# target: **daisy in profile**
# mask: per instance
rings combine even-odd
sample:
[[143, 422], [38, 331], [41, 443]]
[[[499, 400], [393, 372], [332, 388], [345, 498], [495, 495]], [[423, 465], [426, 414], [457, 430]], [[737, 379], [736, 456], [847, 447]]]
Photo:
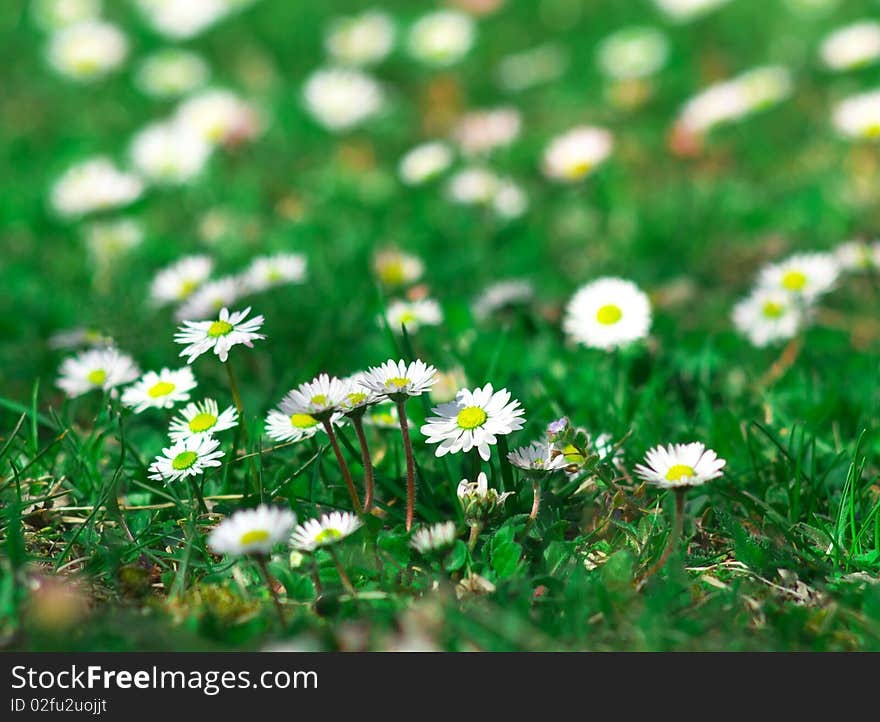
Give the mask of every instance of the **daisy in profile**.
[[356, 15], [338, 18], [332, 22], [325, 37], [324, 44], [327, 53], [336, 61], [343, 65], [358, 66], [372, 65], [381, 62], [391, 51], [394, 45], [396, 32], [393, 20], [387, 13], [377, 10], [368, 10]]
[[[279, 442], [296, 442], [314, 436], [321, 428], [321, 423], [311, 415], [298, 413], [289, 413], [289, 409], [282, 404], [282, 408], [276, 409], [269, 412], [265, 421], [265, 432], [268, 437]], [[336, 419], [332, 419], [332, 423], [336, 423]]]
[[636, 474], [651, 485], [667, 489], [675, 489], [699, 486], [722, 476], [726, 461], [717, 457], [716, 453], [699, 442], [686, 444], [671, 444], [665, 447], [657, 446], [646, 453], [645, 464], [635, 465]]
[[159, 271], [154, 277], [150, 287], [150, 298], [155, 305], [165, 305], [171, 303], [178, 303], [184, 301], [210, 277], [214, 267], [214, 260], [205, 255], [193, 255], [184, 257]]
[[90, 82], [104, 77], [121, 66], [128, 54], [129, 46], [125, 35], [114, 25], [98, 19], [87, 19], [62, 29], [53, 34], [48, 49], [48, 59], [51, 66], [60, 74], [77, 81]]
[[457, 541], [457, 530], [454, 521], [438, 522], [428, 527], [422, 527], [414, 532], [409, 544], [420, 553], [426, 555], [443, 551], [451, 547]]
[[193, 52], [176, 48], [164, 48], [146, 57], [139, 65], [135, 77], [135, 83], [140, 90], [147, 95], [159, 98], [170, 98], [182, 96], [204, 85], [210, 76], [210, 68], [201, 56]]
[[839, 276], [839, 267], [833, 255], [829, 253], [812, 252], [793, 255], [781, 262], [769, 265], [761, 270], [758, 280], [758, 286], [790, 293], [803, 300], [811, 301], [832, 290]]
[[246, 101], [231, 91], [217, 88], [202, 91], [186, 99], [179, 105], [174, 117], [174, 122], [197, 136], [207, 144], [233, 146], [254, 137], [260, 132], [261, 124], [257, 111]]
[[613, 277], [605, 277], [589, 283], [578, 290], [567, 306], [563, 327], [566, 333], [576, 342], [589, 347], [609, 350], [623, 346], [646, 337], [651, 325], [651, 307], [647, 296], [631, 281]]
[[286, 543], [292, 529], [296, 523], [296, 515], [290, 510], [261, 505], [253, 509], [238, 510], [221, 522], [211, 533], [208, 538], [208, 545], [215, 553], [242, 556], [251, 554], [268, 555], [277, 544]]
[[178, 355], [187, 357], [187, 363], [192, 364], [194, 360], [204, 353], [213, 350], [221, 362], [226, 363], [230, 349], [239, 343], [253, 349], [253, 340], [265, 339], [265, 335], [257, 333], [263, 324], [264, 318], [261, 314], [245, 321], [251, 310], [250, 306], [242, 311], [235, 311], [231, 313], [224, 306], [216, 320], [194, 321], [184, 321], [174, 339], [176, 343], [188, 345]]
[[418, 145], [407, 152], [400, 161], [398, 167], [398, 173], [404, 184], [411, 186], [417, 186], [432, 180], [440, 175], [450, 167], [453, 161], [453, 152], [447, 144], [439, 141], [432, 141]]
[[423, 326], [433, 326], [440, 325], [443, 321], [443, 313], [438, 301], [428, 298], [413, 301], [397, 299], [390, 302], [387, 306], [385, 312], [385, 319], [390, 329], [397, 334], [403, 334], [402, 327], [406, 327], [407, 333], [415, 333]]
[[634, 26], [621, 29], [606, 37], [599, 45], [596, 56], [599, 67], [605, 76], [613, 80], [621, 81], [648, 78], [661, 70], [668, 58], [669, 50], [667, 38], [661, 31], [650, 27]]
[[737, 303], [733, 310], [733, 322], [739, 332], [747, 337], [752, 345], [761, 347], [794, 337], [804, 322], [804, 310], [798, 304], [791, 294], [779, 289], [756, 288], [748, 297]]
[[59, 378], [56, 383], [71, 399], [95, 389], [109, 391], [134, 380], [141, 374], [137, 365], [131, 357], [113, 348], [87, 350], [67, 359], [62, 362], [59, 372]]
[[154, 183], [162, 185], [174, 185], [188, 183], [201, 173], [211, 154], [211, 147], [199, 136], [180, 124], [171, 122], [161, 122], [152, 124], [141, 130], [133, 139], [130, 148], [131, 161], [136, 170], [145, 178]]
[[65, 217], [72, 217], [125, 206], [138, 199], [143, 194], [144, 184], [137, 176], [120, 171], [109, 158], [99, 156], [79, 163], [68, 169], [54, 184], [51, 191], [51, 205], [58, 214]]
[[838, 246], [833, 253], [841, 270], [850, 271], [862, 271], [880, 268], [880, 241], [867, 242], [860, 239], [845, 242]]
[[413, 24], [408, 33], [406, 47], [410, 56], [427, 65], [442, 67], [453, 65], [462, 59], [472, 48], [476, 37], [476, 27], [472, 18], [461, 12], [450, 10], [438, 10], [423, 16]]
[[875, 89], [846, 98], [834, 106], [832, 120], [834, 126], [844, 137], [859, 139], [875, 139], [880, 138], [880, 90]]
[[530, 281], [523, 279], [511, 279], [494, 283], [484, 289], [480, 296], [475, 299], [472, 305], [472, 312], [477, 320], [484, 321], [496, 313], [509, 308], [530, 303], [534, 297], [534, 286]]
[[224, 452], [218, 448], [220, 441], [211, 437], [199, 436], [181, 440], [164, 449], [156, 458], [149, 468], [149, 478], [158, 481], [177, 481], [193, 476], [201, 475], [209, 468], [221, 466], [221, 462]]
[[567, 466], [568, 462], [563, 454], [555, 449], [552, 444], [539, 441], [533, 441], [527, 446], [518, 448], [508, 453], [507, 457], [511, 464], [520, 469], [527, 472], [536, 472], [540, 474], [563, 469]]
[[426, 436], [426, 443], [438, 444], [434, 455], [441, 457], [449, 453], [469, 452], [473, 447], [477, 449], [481, 458], [487, 462], [490, 458], [490, 446], [496, 444], [498, 436], [509, 434], [522, 428], [524, 411], [517, 400], [511, 400], [511, 394], [505, 388], [495, 392], [491, 383], [473, 390], [462, 389], [453, 402], [438, 405], [431, 410], [436, 416], [428, 418], [421, 428], [421, 433]]
[[838, 29], [826, 37], [820, 48], [820, 56], [826, 67], [832, 70], [840, 71], [863, 67], [871, 64], [880, 59], [880, 23], [872, 20], [863, 20]]
[[284, 284], [295, 284], [302, 283], [306, 276], [306, 258], [303, 254], [282, 252], [271, 255], [256, 257], [242, 274], [242, 287], [249, 292], [260, 292]]
[[195, 437], [212, 437], [215, 433], [235, 427], [238, 423], [238, 415], [236, 409], [232, 407], [228, 407], [221, 412], [216, 401], [212, 399], [206, 399], [200, 402], [187, 404], [171, 422], [169, 436], [173, 442], [176, 442]]
[[189, 294], [175, 312], [175, 317], [180, 321], [202, 319], [213, 314], [219, 313], [222, 308], [231, 306], [240, 298], [244, 291], [242, 280], [236, 276], [227, 276], [203, 283], [193, 292]]
[[186, 366], [180, 369], [174, 370], [163, 368], [159, 372], [149, 371], [123, 392], [121, 400], [123, 405], [133, 408], [135, 413], [140, 413], [149, 408], [160, 408], [167, 409], [182, 401], [189, 401], [190, 393], [197, 385], [191, 369]]
[[542, 163], [543, 174], [552, 180], [569, 183], [579, 182], [590, 174], [610, 156], [614, 145], [613, 137], [610, 132], [602, 128], [587, 126], [579, 126], [553, 139], [544, 151]]
[[378, 278], [385, 285], [391, 287], [413, 284], [424, 274], [424, 262], [416, 255], [404, 252], [394, 248], [386, 248], [377, 252], [373, 259], [373, 268]]
[[366, 436], [364, 430], [364, 416], [368, 409], [377, 403], [381, 397], [374, 391], [361, 383], [365, 372], [358, 372], [343, 380], [347, 387], [347, 396], [339, 403], [339, 409], [351, 422], [355, 430], [361, 452], [364, 475], [365, 498], [364, 505], [365, 512], [370, 512], [372, 506], [374, 491], [374, 481], [372, 460]]
[[298, 525], [292, 534], [290, 540], [293, 548], [307, 552], [313, 552], [318, 548], [331, 546], [340, 542], [358, 530], [362, 525], [361, 520], [353, 513], [337, 511], [324, 515], [319, 519], [310, 519]]
[[322, 126], [333, 132], [343, 132], [359, 126], [378, 113], [382, 108], [384, 100], [382, 91], [377, 81], [370, 76], [358, 70], [341, 68], [316, 70], [307, 80], [303, 89], [303, 96], [307, 110]]

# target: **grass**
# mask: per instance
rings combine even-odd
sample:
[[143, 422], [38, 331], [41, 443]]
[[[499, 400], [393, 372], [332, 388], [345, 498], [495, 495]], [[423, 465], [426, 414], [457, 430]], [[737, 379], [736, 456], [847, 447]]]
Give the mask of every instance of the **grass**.
[[[465, 61], [442, 73], [418, 67], [399, 50], [375, 72], [391, 88], [392, 106], [380, 119], [346, 136], [331, 136], [300, 108], [299, 88], [309, 72], [323, 63], [320, 27], [359, 3], [264, 1], [187, 43], [210, 60], [215, 81], [256, 99], [270, 119], [263, 137], [230, 153], [217, 153], [198, 182], [172, 191], [152, 190], [128, 212], [147, 229], [143, 244], [99, 275], [81, 240], [82, 224], [61, 222], [46, 206], [49, 185], [72, 162], [97, 151], [122, 157], [131, 133], [172, 108], [138, 93], [127, 69], [95, 86], [77, 86], [50, 73], [41, 55], [46, 36], [32, 25], [23, 1], [2, 3], [0, 21], [4, 94], [0, 101], [0, 504], [0, 642], [15, 649], [257, 649], [269, 644], [332, 649], [430, 646], [442, 649], [831, 650], [880, 649], [880, 523], [877, 288], [870, 278], [850, 276], [821, 303], [822, 312], [790, 363], [775, 366], [783, 348], [754, 349], [731, 328], [730, 310], [764, 264], [798, 250], [824, 250], [878, 227], [877, 148], [836, 138], [828, 119], [834, 100], [878, 84], [878, 66], [836, 76], [820, 68], [814, 50], [827, 31], [869, 13], [873, 3], [852, 1], [823, 17], [797, 17], [781, 1], [755, 5], [739, 0], [692, 25], [668, 26], [647, 2], [509, 1], [504, 10], [480, 21], [479, 42]], [[701, 440], [728, 461], [725, 476], [687, 495], [683, 542], [663, 569], [640, 586], [633, 581], [661, 555], [672, 526], [674, 498], [592, 464], [583, 484], [549, 483], [537, 522], [527, 528], [532, 486], [498, 459], [482, 465], [494, 488], [515, 492], [502, 518], [484, 529], [472, 553], [461, 540], [445, 558], [426, 560], [410, 549], [403, 525], [406, 474], [399, 432], [370, 430], [380, 512], [339, 553], [358, 594], [346, 593], [330, 555], [318, 553], [319, 597], [310, 560], [279, 550], [269, 561], [287, 616], [282, 630], [256, 565], [209, 554], [204, 537], [223, 515], [263, 501], [290, 507], [302, 519], [351, 504], [331, 449], [319, 439], [276, 449], [262, 434], [262, 419], [288, 389], [322, 371], [343, 375], [394, 356], [462, 370], [469, 386], [507, 387], [525, 406], [527, 425], [509, 443], [526, 444], [557, 416], [620, 441], [628, 471], [658, 442]], [[193, 514], [186, 486], [150, 481], [146, 467], [166, 443], [166, 413], [133, 414], [96, 393], [67, 401], [54, 385], [62, 353], [47, 346], [51, 333], [85, 324], [108, 334], [146, 370], [175, 364], [174, 319], [149, 307], [146, 293], [154, 271], [188, 252], [209, 252], [222, 273], [239, 271], [256, 253], [296, 250], [308, 255], [309, 280], [247, 299], [265, 318], [266, 342], [233, 353], [250, 439], [202, 488], [211, 513]], [[451, 205], [436, 186], [406, 189], [395, 179], [396, 162], [409, 147], [439, 131], [445, 112], [512, 102], [523, 113], [523, 135], [490, 164], [524, 185], [531, 204], [523, 218], [505, 223], [482, 211]], [[666, 148], [665, 137], [682, 102], [709, 82], [770, 61], [791, 67], [797, 92], [784, 104], [713, 133], [699, 158], [677, 159]], [[561, 308], [579, 285], [603, 275], [623, 275], [651, 293], [655, 317], [649, 341], [613, 354], [573, 347], [560, 332]], [[613, 106], [593, 62], [594, 43], [616, 28], [637, 22], [664, 27], [673, 51], [648, 103], [632, 111]], [[372, 253], [390, 242], [424, 258], [426, 283], [444, 308], [445, 324], [402, 338], [375, 323], [387, 296], [369, 273]], [[550, 137], [582, 121], [612, 129], [618, 145], [610, 162], [581, 185], [553, 186], [538, 173], [539, 156]], [[462, 520], [454, 490], [475, 462], [462, 454], [437, 460], [417, 435], [418, 521]], [[552, 39], [570, 53], [569, 71], [551, 83], [512, 95], [499, 92], [492, 71], [502, 57]], [[509, 276], [529, 278], [538, 290], [536, 303], [483, 324], [474, 320], [468, 305], [486, 285]], [[135, 58], [162, 44], [127, 3], [105, 3], [131, 39]], [[200, 392], [231, 404], [226, 375], [212, 357], [194, 363]], [[359, 481], [357, 440], [349, 427], [342, 432], [344, 453]], [[409, 2], [383, 3], [402, 22], [418, 16]], [[417, 427], [429, 404], [407, 406]]]

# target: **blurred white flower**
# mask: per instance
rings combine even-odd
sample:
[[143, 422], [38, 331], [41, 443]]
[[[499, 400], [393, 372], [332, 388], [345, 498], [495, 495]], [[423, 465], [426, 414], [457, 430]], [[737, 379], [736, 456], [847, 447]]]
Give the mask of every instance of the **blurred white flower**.
[[63, 216], [77, 216], [127, 205], [140, 197], [143, 191], [143, 183], [137, 176], [120, 171], [108, 157], [95, 157], [70, 167], [56, 182], [51, 190], [51, 203], [57, 213]]
[[753, 346], [762, 347], [775, 342], [792, 338], [800, 328], [804, 319], [804, 313], [790, 293], [776, 289], [757, 288], [746, 298], [735, 304], [732, 315], [734, 324], [738, 331], [747, 337]]
[[88, 350], [63, 360], [56, 385], [63, 390], [68, 397], [76, 397], [94, 389], [109, 391], [134, 380], [140, 375], [140, 370], [132, 358], [114, 348]]
[[614, 142], [612, 134], [603, 128], [588, 126], [578, 126], [553, 139], [544, 151], [542, 163], [543, 172], [549, 179], [570, 183], [579, 181], [587, 176], [607, 159], [613, 150]]
[[154, 304], [159, 305], [180, 302], [187, 298], [209, 278], [214, 266], [214, 262], [210, 257], [203, 255], [193, 255], [184, 257], [158, 272], [151, 283], [150, 296]]
[[306, 276], [306, 258], [302, 253], [281, 253], [256, 257], [242, 274], [241, 279], [243, 289], [247, 292], [258, 292], [285, 284], [302, 283]]
[[730, 2], [730, 0], [653, 0], [658, 8], [663, 12], [672, 20], [676, 22], [686, 22], [708, 13]]
[[357, 15], [339, 18], [333, 21], [325, 38], [325, 47], [329, 55], [340, 64], [357, 66], [375, 64], [384, 59], [392, 50], [396, 34], [393, 19], [386, 13], [376, 9], [365, 11]]
[[634, 26], [622, 29], [611, 34], [600, 43], [597, 52], [597, 62], [604, 75], [615, 80], [625, 80], [649, 77], [661, 69], [667, 61], [669, 50], [668, 42], [665, 35], [659, 30], [649, 27]]
[[353, 513], [335, 511], [323, 516], [319, 519], [310, 519], [300, 525], [293, 531], [290, 541], [294, 548], [302, 551], [313, 552], [318, 548], [338, 543], [355, 532], [362, 526], [363, 522]]
[[156, 51], [139, 63], [135, 78], [135, 83], [141, 91], [148, 95], [161, 98], [177, 97], [188, 93], [204, 85], [210, 76], [210, 68], [201, 56], [193, 52], [176, 48], [167, 48]]
[[509, 55], [502, 59], [497, 70], [498, 84], [505, 90], [511, 92], [517, 92], [552, 81], [561, 76], [565, 71], [569, 63], [567, 51], [561, 46], [554, 44], [545, 44], [523, 52]]
[[833, 110], [832, 121], [837, 130], [844, 136], [853, 138], [876, 139], [880, 138], [880, 90], [873, 90], [848, 97], [836, 105]]
[[491, 207], [497, 216], [504, 219], [512, 219], [517, 218], [524, 214], [528, 207], [528, 198], [525, 192], [519, 185], [508, 179], [501, 178], [491, 202]]
[[481, 167], [468, 167], [457, 172], [450, 180], [447, 186], [447, 194], [453, 201], [467, 205], [488, 204], [494, 197], [500, 184], [500, 179], [493, 172]]
[[461, 151], [468, 155], [486, 154], [496, 148], [510, 144], [519, 134], [521, 127], [521, 116], [518, 110], [509, 106], [495, 109], [469, 112], [457, 124], [452, 134]]
[[385, 318], [391, 331], [397, 334], [402, 334], [402, 326], [406, 327], [407, 333], [411, 334], [415, 333], [423, 326], [432, 326], [441, 324], [443, 320], [443, 312], [438, 302], [432, 299], [421, 299], [416, 301], [402, 300], [393, 300], [388, 303], [385, 312]]
[[413, 148], [404, 155], [399, 164], [398, 172], [402, 181], [408, 185], [418, 185], [435, 178], [449, 168], [453, 160], [453, 153], [447, 144], [437, 141], [423, 143]]
[[780, 262], [766, 266], [760, 272], [757, 285], [761, 288], [783, 291], [803, 300], [811, 301], [832, 290], [838, 278], [840, 269], [834, 256], [830, 253], [811, 252], [795, 254]]
[[208, 538], [208, 545], [215, 553], [239, 556], [250, 554], [265, 555], [269, 554], [275, 545], [287, 542], [292, 528], [296, 523], [296, 515], [288, 509], [275, 508], [262, 504], [256, 508], [238, 510], [224, 520], [213, 530]]
[[346, 131], [363, 123], [381, 110], [383, 103], [383, 93], [378, 83], [370, 76], [358, 70], [337, 68], [317, 70], [307, 80], [302, 90], [307, 110], [322, 125], [330, 131], [337, 132]]
[[404, 252], [394, 248], [385, 248], [376, 252], [373, 261], [373, 268], [380, 281], [387, 286], [398, 286], [411, 284], [418, 280], [424, 272], [424, 262], [416, 255]]
[[412, 535], [410, 545], [420, 553], [424, 555], [446, 549], [455, 543], [457, 536], [456, 522], [450, 521], [436, 523], [430, 526], [417, 529]]
[[247, 102], [231, 91], [220, 89], [210, 89], [199, 93], [187, 99], [180, 104], [175, 114], [175, 121], [182, 126], [189, 129], [211, 144], [233, 145], [254, 138], [261, 130], [261, 124], [257, 111]]
[[112, 220], [91, 222], [84, 230], [85, 242], [90, 254], [100, 269], [106, 269], [117, 259], [140, 245], [144, 236], [143, 228], [139, 222], [131, 218], [118, 218]]
[[199, 34], [223, 18], [234, 7], [230, 0], [136, 0], [138, 6], [147, 21], [158, 33], [174, 39], [186, 39]]
[[473, 303], [472, 312], [477, 320], [484, 320], [501, 309], [516, 305], [527, 304], [534, 298], [534, 287], [530, 281], [523, 279], [511, 279], [494, 283], [487, 287]]
[[846, 70], [871, 64], [880, 58], [880, 23], [870, 20], [864, 20], [836, 30], [826, 37], [820, 48], [820, 55], [825, 65], [832, 70]]
[[96, 18], [101, 14], [102, 0], [32, 0], [31, 5], [32, 15], [35, 21], [42, 29], [51, 31], [75, 24], [84, 20]]
[[104, 77], [123, 63], [128, 54], [128, 42], [125, 36], [115, 25], [99, 20], [87, 19], [53, 33], [49, 43], [48, 60], [52, 67], [61, 74], [78, 81], [93, 81]]
[[211, 154], [211, 146], [201, 137], [191, 130], [177, 123], [171, 122], [162, 122], [149, 125], [136, 134], [130, 145], [130, 154], [132, 163], [136, 169], [145, 179], [160, 185], [174, 185], [187, 183], [195, 178], [203, 169]]
[[219, 312], [224, 307], [228, 307], [234, 304], [243, 293], [244, 289], [240, 278], [235, 276], [227, 276], [203, 284], [188, 296], [185, 301], [175, 312], [175, 317], [179, 320], [198, 320]]
[[425, 64], [435, 66], [449, 66], [459, 61], [469, 52], [475, 41], [476, 27], [472, 18], [461, 12], [450, 10], [438, 10], [422, 17], [413, 24], [409, 31], [407, 39], [407, 50], [412, 57]]
[[867, 242], [860, 239], [845, 242], [838, 246], [834, 251], [835, 258], [841, 269], [848, 271], [862, 271], [872, 269], [880, 269], [880, 241]]

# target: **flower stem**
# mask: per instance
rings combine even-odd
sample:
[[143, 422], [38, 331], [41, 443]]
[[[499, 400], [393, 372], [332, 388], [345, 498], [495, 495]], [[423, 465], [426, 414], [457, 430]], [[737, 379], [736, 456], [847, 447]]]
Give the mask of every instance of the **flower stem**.
[[352, 583], [343, 568], [336, 552], [332, 546], [328, 546], [327, 549], [333, 559], [342, 583], [353, 597], [356, 596], [356, 591]]
[[533, 502], [531, 510], [524, 529], [524, 537], [528, 536], [529, 531], [537, 518], [540, 506], [541, 496], [540, 479], [534, 479], [532, 483], [533, 489]]
[[239, 415], [239, 423], [246, 446], [248, 443], [248, 435], [243, 406], [241, 399], [235, 374], [232, 368], [231, 360], [227, 360], [227, 362], [223, 364], [226, 369], [234, 402]]
[[672, 552], [679, 543], [682, 533], [684, 512], [685, 492], [685, 488], [675, 489], [675, 504], [676, 508], [674, 526], [664, 550], [660, 557], [652, 566], [636, 579], [636, 583], [642, 583], [664, 567], [668, 559]]
[[369, 513], [372, 507], [374, 491], [374, 478], [370, 452], [363, 426], [363, 420], [361, 415], [352, 415], [351, 420], [356, 432], [359, 443], [363, 461], [363, 465], [365, 477], [365, 490], [364, 511]]
[[286, 625], [283, 607], [272, 582], [272, 578], [269, 572], [264, 555], [257, 555], [256, 560], [268, 588], [272, 597], [277, 614], [283, 629]]
[[188, 479], [190, 488], [192, 505], [194, 509], [194, 513], [207, 513], [208, 510], [206, 505], [200, 488], [195, 479], [191, 475]]
[[473, 552], [475, 548], [478, 541], [479, 535], [481, 531], [481, 524], [477, 523], [473, 523], [470, 527], [470, 531], [468, 543], [468, 548], [470, 552]]
[[397, 403], [397, 407], [399, 419], [406, 459], [407, 475], [407, 496], [406, 519], [406, 530], [410, 531], [413, 525], [415, 501], [416, 490], [415, 485], [415, 469], [407, 418], [405, 408], [405, 400]]
[[340, 449], [337, 438], [333, 429], [330, 419], [327, 419], [322, 422], [325, 430], [329, 438], [337, 460], [342, 472], [347, 487], [355, 510], [359, 516], [363, 514], [363, 508], [357, 494], [351, 474]]

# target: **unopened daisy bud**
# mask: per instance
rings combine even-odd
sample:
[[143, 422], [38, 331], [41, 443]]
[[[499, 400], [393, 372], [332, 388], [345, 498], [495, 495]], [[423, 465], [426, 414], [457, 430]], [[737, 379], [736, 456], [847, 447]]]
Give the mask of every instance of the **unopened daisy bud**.
[[174, 338], [176, 343], [188, 345], [178, 355], [187, 357], [187, 363], [190, 364], [201, 355], [212, 350], [222, 363], [226, 363], [230, 349], [239, 343], [253, 349], [253, 340], [265, 339], [265, 335], [257, 333], [264, 321], [262, 314], [245, 321], [252, 308], [247, 308], [243, 311], [235, 311], [231, 313], [224, 306], [216, 320], [194, 321], [185, 321]]
[[457, 538], [457, 530], [454, 521], [445, 521], [415, 530], [409, 544], [420, 553], [424, 555], [445, 551], [453, 545]]
[[158, 481], [176, 481], [203, 474], [207, 468], [219, 467], [221, 463], [220, 459], [225, 453], [218, 448], [221, 441], [205, 436], [187, 438], [174, 443], [171, 447], [165, 448], [149, 468], [149, 478]]
[[421, 18], [410, 28], [407, 39], [407, 50], [412, 57], [425, 64], [440, 67], [450, 66], [462, 59], [470, 50], [475, 41], [476, 29], [474, 21], [466, 14], [450, 10], [441, 10], [427, 14]]
[[373, 268], [380, 281], [385, 285], [391, 287], [411, 284], [418, 280], [424, 272], [424, 263], [418, 256], [392, 248], [387, 248], [377, 252], [373, 260]]
[[124, 61], [128, 53], [128, 42], [125, 36], [116, 26], [100, 20], [87, 19], [56, 32], [51, 39], [48, 54], [49, 62], [57, 72], [74, 80], [88, 82], [100, 79], [119, 67]]
[[398, 334], [403, 334], [402, 326], [406, 328], [407, 333], [414, 334], [423, 326], [433, 326], [440, 325], [443, 321], [443, 312], [438, 302], [432, 299], [422, 299], [415, 301], [396, 299], [388, 303], [385, 312], [385, 320], [393, 333]]
[[267, 555], [277, 544], [286, 543], [292, 529], [296, 522], [296, 515], [290, 510], [261, 505], [256, 508], [237, 511], [222, 521], [212, 532], [208, 538], [208, 545], [215, 553], [241, 556], [250, 554]]
[[466, 479], [462, 479], [457, 489], [457, 495], [462, 506], [466, 519], [470, 524], [487, 522], [500, 512], [505, 500], [514, 493], [507, 492], [500, 494], [494, 489], [489, 489], [487, 477], [484, 472], [480, 472], [476, 481], [471, 482]]
[[610, 156], [614, 143], [612, 134], [603, 128], [579, 126], [552, 140], [544, 152], [542, 163], [543, 172], [550, 179], [562, 182], [573, 183], [581, 180], [589, 175]]
[[319, 519], [310, 519], [299, 525], [293, 532], [290, 540], [293, 547], [301, 551], [312, 552], [321, 547], [325, 547], [339, 543], [362, 527], [362, 522], [355, 514], [337, 511], [323, 516]]
[[435, 178], [444, 172], [453, 162], [453, 153], [449, 146], [441, 142], [435, 141], [422, 144], [413, 148], [404, 155], [399, 164], [398, 169], [401, 180], [406, 184], [412, 186], [423, 184]]
[[154, 53], [146, 58], [140, 63], [135, 78], [135, 83], [141, 91], [148, 95], [159, 98], [170, 98], [182, 96], [204, 85], [210, 76], [210, 68], [203, 58], [196, 53], [176, 48], [165, 48]]

